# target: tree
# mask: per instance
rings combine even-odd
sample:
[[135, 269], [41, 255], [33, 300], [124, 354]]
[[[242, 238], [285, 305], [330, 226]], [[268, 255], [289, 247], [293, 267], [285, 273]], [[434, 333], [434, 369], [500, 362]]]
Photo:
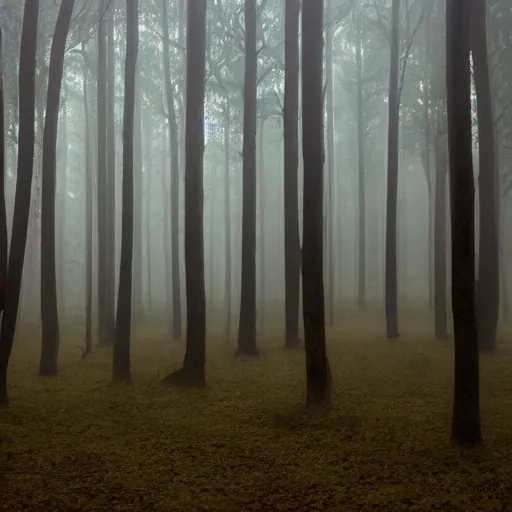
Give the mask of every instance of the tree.
[[284, 183], [285, 281], [285, 347], [290, 348], [296, 348], [299, 344], [299, 300], [300, 278], [300, 243], [298, 209], [298, 117], [299, 95], [299, 28], [300, 0], [285, 0], [285, 67], [284, 118]]
[[134, 226], [134, 133], [136, 72], [139, 34], [138, 15], [138, 0], [127, 0], [127, 24], [125, 70], [125, 87], [123, 125], [123, 172], [122, 195], [122, 229], [120, 267], [117, 308], [116, 327], [116, 334], [113, 350], [113, 376], [116, 381], [131, 381], [130, 356], [131, 322], [132, 318], [132, 281]]
[[5, 305], [0, 332], [0, 405], [8, 406], [7, 384], [7, 370], [13, 344], [18, 314], [22, 275], [27, 237], [33, 169], [35, 138], [35, 89], [37, 34], [39, 10], [39, 0], [30, 0], [25, 2], [24, 10], [20, 52], [19, 79], [19, 134], [17, 180], [16, 184], [15, 201], [5, 297]]
[[387, 334], [388, 338], [399, 338], [398, 323], [398, 300], [397, 277], [397, 204], [398, 172], [399, 158], [399, 108], [400, 104], [399, 93], [399, 59], [400, 43], [399, 36], [400, 14], [400, 0], [392, 0], [390, 60], [389, 89], [388, 142], [388, 164], [386, 234], [386, 268], [385, 301]]
[[65, 48], [75, 0], [63, 0], [60, 7], [55, 29], [50, 56], [49, 75], [45, 122], [43, 137], [41, 237], [41, 298], [42, 344], [39, 371], [40, 375], [55, 375], [57, 371], [57, 363], [59, 344], [59, 327], [56, 280], [55, 243], [55, 191], [58, 120]]
[[257, 13], [256, 0], [245, 0], [245, 70], [244, 93], [243, 146], [243, 203], [242, 226], [242, 250], [241, 297], [238, 338], [237, 354], [241, 356], [258, 356], [258, 351], [256, 345], [256, 183], [256, 120], [257, 80], [257, 60], [256, 37]]
[[[8, 243], [7, 222], [6, 213], [5, 190], [5, 119], [3, 73], [3, 66], [0, 70], [0, 314], [3, 312], [5, 304], [5, 290], [7, 275]], [[3, 62], [3, 35], [0, 27], [0, 62]]]
[[474, 78], [477, 100], [479, 155], [479, 173], [480, 227], [477, 299], [477, 318], [480, 349], [489, 351], [495, 348], [497, 327], [499, 312], [499, 279], [497, 190], [496, 180], [494, 123], [488, 58], [487, 37], [487, 0], [472, 0], [471, 48], [474, 70]]
[[171, 237], [172, 259], [172, 333], [175, 340], [181, 338], [181, 296], [179, 246], [179, 155], [178, 128], [174, 96], [174, 86], [171, 81], [170, 62], [170, 44], [168, 10], [168, 0], [162, 0], [162, 21], [163, 43], [163, 64], [165, 89], [167, 105], [167, 114], [169, 129], [171, 160], [170, 170], [171, 176]]
[[470, 68], [470, 39], [471, 3], [459, 0], [447, 0], [446, 7], [447, 102], [451, 197], [452, 245], [452, 302], [454, 329], [455, 354], [454, 396], [451, 439], [456, 443], [473, 445], [481, 442], [479, 396], [479, 368], [478, 339], [475, 315], [474, 186], [472, 155], [471, 112], [470, 91], [471, 87]]
[[330, 404], [331, 386], [331, 376], [326, 352], [324, 306], [323, 267], [323, 110], [322, 94], [323, 5], [316, 0], [303, 0], [302, 25], [302, 95], [303, 117], [302, 121], [304, 174], [303, 222], [302, 274], [303, 284], [303, 309], [305, 336], [307, 388], [307, 405], [326, 405]]
[[204, 128], [205, 76], [206, 8], [206, 0], [188, 0], [187, 57], [186, 130], [185, 173], [185, 251], [187, 306], [187, 334], [186, 351], [182, 369], [168, 376], [164, 382], [189, 387], [203, 387], [205, 382], [206, 305], [205, 300], [203, 222], [203, 174]]

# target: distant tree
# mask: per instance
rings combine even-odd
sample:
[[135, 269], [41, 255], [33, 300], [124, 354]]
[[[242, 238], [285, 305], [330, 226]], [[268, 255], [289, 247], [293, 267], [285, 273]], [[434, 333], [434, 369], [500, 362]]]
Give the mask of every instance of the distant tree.
[[[5, 119], [4, 96], [3, 64], [0, 68], [0, 314], [3, 312], [5, 304], [5, 290], [7, 275], [8, 243], [7, 222], [6, 213], [5, 190]], [[3, 34], [0, 26], [0, 63], [3, 63]]]
[[481, 441], [479, 397], [479, 362], [477, 329], [475, 316], [474, 183], [472, 158], [470, 48], [471, 3], [459, 0], [446, 0], [447, 74], [447, 94], [448, 134], [450, 169], [452, 238], [452, 301], [455, 347], [454, 398], [451, 439], [456, 443], [474, 445]]
[[42, 177], [41, 247], [41, 298], [42, 344], [39, 371], [40, 375], [50, 376], [57, 374], [57, 362], [60, 339], [57, 299], [56, 278], [55, 243], [55, 197], [57, 137], [58, 120], [65, 49], [75, 0], [63, 0], [60, 7], [53, 38], [50, 59], [48, 88], [43, 140]]
[[496, 172], [495, 159], [496, 155], [493, 110], [493, 102], [489, 69], [487, 39], [487, 0], [472, 0], [471, 50], [474, 70], [474, 78], [477, 100], [478, 133], [479, 147], [479, 177], [480, 225], [477, 300], [477, 318], [480, 350], [495, 350], [497, 325], [499, 314], [499, 269], [498, 246], [498, 221]]
[[242, 225], [242, 260], [241, 283], [241, 298], [239, 322], [237, 354], [241, 356], [258, 356], [258, 350], [256, 344], [256, 181], [256, 131], [257, 69], [257, 11], [256, 0], [245, 0], [245, 63], [243, 141], [243, 202]]
[[205, 303], [203, 219], [203, 174], [204, 128], [205, 76], [206, 0], [188, 0], [187, 53], [186, 123], [185, 180], [185, 251], [187, 306], [187, 336], [186, 351], [182, 369], [169, 375], [164, 382], [187, 387], [203, 387], [205, 383], [206, 304]]
[[300, 243], [298, 209], [298, 159], [299, 155], [298, 134], [299, 78], [299, 28], [300, 0], [285, 0], [285, 66], [284, 117], [284, 200], [285, 264], [285, 347], [290, 348], [296, 348], [299, 344], [299, 301], [300, 279]]
[[331, 388], [331, 376], [326, 351], [324, 307], [323, 268], [323, 105], [322, 97], [323, 33], [323, 3], [316, 0], [303, 0], [302, 25], [302, 115], [304, 176], [303, 220], [302, 274], [303, 284], [303, 309], [306, 353], [307, 399], [308, 405], [326, 405], [330, 404]]
[[125, 85], [123, 127], [123, 172], [122, 195], [122, 224], [120, 270], [117, 307], [116, 330], [113, 351], [113, 376], [116, 381], [131, 381], [130, 354], [131, 326], [132, 316], [132, 285], [134, 226], [133, 212], [134, 211], [134, 131], [136, 76], [139, 31], [138, 8], [138, 0], [127, 0], [125, 76]]
[[8, 406], [7, 384], [7, 370], [14, 339], [17, 320], [28, 227], [33, 170], [35, 138], [35, 89], [37, 34], [39, 10], [39, 0], [26, 0], [24, 7], [23, 25], [21, 39], [19, 73], [19, 134], [17, 175], [14, 210], [5, 297], [5, 304], [0, 331], [0, 405]]

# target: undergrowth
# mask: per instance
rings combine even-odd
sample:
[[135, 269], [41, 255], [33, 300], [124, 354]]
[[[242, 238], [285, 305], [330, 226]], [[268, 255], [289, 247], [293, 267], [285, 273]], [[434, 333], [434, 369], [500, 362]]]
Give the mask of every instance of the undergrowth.
[[181, 364], [183, 345], [160, 337], [155, 329], [141, 328], [135, 334], [132, 355], [133, 384], [112, 384], [110, 349], [98, 349], [83, 362], [80, 357], [79, 334], [73, 330], [64, 333], [58, 377], [44, 380], [37, 376], [39, 337], [26, 332], [17, 341], [9, 376], [11, 407], [0, 412], [0, 511], [229, 511], [465, 510], [512, 511], [512, 354], [502, 341], [498, 354], [482, 357], [482, 406], [484, 445], [475, 451], [461, 451], [448, 444], [452, 389], [452, 343], [435, 341], [421, 329], [407, 331], [399, 341], [387, 341], [380, 336], [382, 328], [354, 326], [328, 331], [330, 360], [333, 376], [333, 404], [330, 412], [308, 412], [303, 406], [305, 391], [305, 365], [302, 351], [285, 351], [280, 347], [282, 339], [269, 333], [261, 343], [262, 356], [254, 360], [233, 359], [233, 349], [211, 338], [207, 358], [207, 388], [183, 391], [161, 385], [162, 378]]

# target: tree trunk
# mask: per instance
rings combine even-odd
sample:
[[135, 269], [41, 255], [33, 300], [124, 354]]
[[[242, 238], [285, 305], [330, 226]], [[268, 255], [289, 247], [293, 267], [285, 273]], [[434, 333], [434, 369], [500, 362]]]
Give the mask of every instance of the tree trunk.
[[[146, 244], [146, 259], [147, 281], [148, 307], [148, 313], [152, 313], [152, 283], [151, 260], [151, 199], [152, 189], [153, 145], [152, 134], [153, 136], [152, 126], [148, 115], [144, 112], [143, 120], [145, 141], [144, 142], [144, 156], [146, 171], [145, 218]], [[162, 150], [165, 155], [165, 144]], [[164, 204], [168, 201], [166, 200]], [[165, 156], [164, 163], [165, 165]]]
[[163, 214], [163, 237], [165, 273], [165, 290], [166, 310], [168, 325], [168, 330], [171, 334], [173, 325], [172, 322], [172, 273], [170, 243], [170, 207], [168, 199], [168, 188], [166, 180], [166, 170], [168, 162], [168, 135], [165, 127], [163, 131], [165, 138], [162, 145], [164, 149], [163, 153], [162, 164], [161, 182]]
[[142, 236], [142, 208], [143, 204], [142, 177], [143, 158], [142, 149], [142, 126], [140, 85], [135, 87], [137, 92], [136, 96], [134, 130], [134, 170], [133, 174], [134, 184], [134, 201], [133, 205], [134, 211], [133, 219], [134, 223], [133, 256], [133, 310], [134, 320], [138, 322], [142, 321], [144, 312], [143, 302], [142, 279], [142, 261], [143, 257], [142, 253], [143, 249]]
[[189, 387], [201, 387], [205, 385], [205, 361], [206, 315], [204, 269], [203, 224], [203, 174], [204, 128], [205, 74], [206, 12], [206, 0], [188, 1], [187, 57], [186, 141], [185, 206], [185, 250], [187, 313], [187, 335], [186, 352], [182, 369], [166, 378], [167, 382]]
[[434, 299], [435, 307], [435, 337], [438, 339], [447, 339], [448, 335], [447, 326], [447, 285], [446, 232], [446, 178], [448, 159], [448, 151], [446, 134], [439, 132], [436, 144], [435, 217], [434, 251], [435, 293]]
[[168, 0], [162, 0], [162, 21], [163, 43], [163, 61], [165, 88], [167, 103], [170, 140], [171, 164], [171, 237], [172, 263], [172, 308], [173, 312], [172, 321], [172, 334], [174, 339], [181, 339], [181, 298], [180, 293], [181, 287], [180, 283], [179, 234], [179, 156], [178, 129], [174, 97], [174, 89], [171, 81], [170, 64], [170, 43], [168, 13]]
[[[86, 178], [85, 183], [86, 205], [86, 218], [85, 222], [86, 242], [86, 313], [85, 323], [86, 321], [85, 348], [84, 357], [92, 352], [92, 289], [93, 267], [93, 192], [91, 127], [89, 107], [89, 88], [87, 76], [87, 67], [84, 62], [83, 67], [83, 86], [84, 104], [85, 134], [85, 154]], [[83, 46], [81, 50], [85, 50]]]
[[360, 309], [365, 309], [366, 303], [366, 205], [365, 182], [365, 136], [366, 130], [363, 107], [363, 77], [362, 54], [362, 23], [361, 0], [359, 0], [357, 12], [357, 28], [356, 57], [357, 79], [357, 103], [358, 121], [357, 126], [358, 148], [358, 215], [359, 219], [358, 232], [358, 304]]
[[481, 350], [490, 351], [494, 350], [496, 345], [496, 335], [499, 312], [499, 274], [497, 210], [496, 197], [495, 140], [491, 87], [489, 72], [486, 28], [487, 18], [486, 0], [473, 0], [472, 5], [471, 47], [473, 60], [475, 85], [477, 100], [478, 128], [479, 138], [479, 171], [480, 229], [479, 246], [477, 316], [479, 340], [479, 346]]
[[259, 327], [262, 335], [264, 324], [264, 320], [266, 297], [266, 278], [265, 255], [266, 251], [265, 244], [265, 181], [264, 176], [265, 172], [264, 149], [264, 128], [265, 120], [261, 116], [259, 125], [258, 150], [259, 156], [258, 160], [259, 172], [259, 189], [260, 231], [259, 235], [260, 241], [259, 253], [260, 257], [260, 301], [258, 310], [259, 318]]
[[56, 228], [58, 232], [56, 235], [56, 242], [57, 290], [57, 298], [58, 310], [63, 319], [66, 315], [66, 299], [65, 295], [66, 285], [66, 259], [65, 255], [66, 239], [66, 222], [67, 186], [67, 178], [68, 156], [69, 151], [68, 144], [67, 111], [67, 98], [63, 99], [62, 119], [58, 133], [57, 140], [57, 149], [57, 155], [60, 155], [60, 183], [57, 184], [61, 192], [57, 195], [58, 205], [58, 210], [56, 218]]
[[472, 158], [471, 111], [470, 92], [470, 35], [471, 3], [457, 0], [447, 0], [446, 4], [448, 137], [449, 147], [452, 237], [452, 300], [455, 346], [454, 400], [451, 438], [454, 443], [473, 445], [481, 441], [479, 395], [479, 370], [478, 339], [475, 315], [475, 285], [474, 182]]
[[[6, 159], [5, 148], [5, 122], [4, 99], [3, 74], [3, 69], [0, 69], [0, 316], [3, 311], [5, 304], [5, 291], [7, 275], [8, 243], [7, 218], [6, 210], [5, 175], [6, 175], [5, 168]], [[3, 62], [3, 34], [0, 26], [0, 62]]]
[[111, 1], [107, 21], [107, 143], [107, 257], [107, 295], [108, 299], [107, 306], [107, 318], [109, 338], [109, 345], [115, 341], [115, 317], [116, 253], [116, 224], [115, 220], [116, 214], [116, 133], [115, 110], [116, 97], [115, 90], [116, 63], [114, 29], [114, 16], [115, 4]]
[[385, 303], [387, 334], [388, 338], [399, 338], [398, 321], [397, 258], [397, 198], [399, 154], [399, 115], [400, 101], [398, 96], [399, 80], [399, 50], [400, 0], [393, 0], [392, 5], [391, 45], [390, 50], [391, 59], [390, 64], [389, 95], [388, 142], [387, 181], [386, 248], [386, 264]]
[[42, 341], [39, 374], [47, 376], [56, 375], [59, 344], [59, 327], [56, 280], [55, 241], [55, 198], [57, 137], [58, 121], [65, 48], [75, 0], [63, 0], [60, 8], [53, 38], [50, 57], [49, 74], [45, 121], [43, 138], [42, 183], [41, 236], [41, 303]]
[[256, 345], [256, 212], [256, 122], [257, 78], [257, 52], [256, 47], [257, 29], [257, 11], [256, 0], [245, 0], [245, 64], [244, 97], [243, 146], [243, 201], [242, 224], [242, 250], [241, 295], [237, 354], [241, 356], [257, 356], [259, 352]]
[[302, 27], [302, 115], [304, 175], [302, 266], [303, 288], [303, 309], [305, 336], [307, 389], [307, 405], [330, 405], [331, 391], [331, 376], [326, 352], [323, 271], [323, 112], [322, 89], [323, 5], [316, 0], [303, 0]]
[[19, 74], [19, 135], [17, 177], [10, 249], [9, 256], [5, 298], [5, 305], [0, 332], [0, 405], [7, 406], [9, 401], [7, 391], [7, 370], [14, 339], [17, 320], [28, 227], [33, 170], [35, 137], [35, 85], [37, 36], [39, 5], [39, 0], [25, 1], [21, 40]]
[[127, 0], [125, 76], [125, 88], [123, 122], [123, 169], [122, 192], [122, 229], [120, 267], [116, 324], [116, 336], [113, 349], [113, 374], [114, 380], [127, 382], [131, 381], [130, 354], [132, 303], [132, 277], [134, 230], [134, 130], [136, 79], [136, 73], [139, 35], [138, 14], [138, 0]]
[[284, 216], [285, 268], [285, 323], [286, 327], [285, 340], [285, 347], [293, 349], [299, 347], [299, 303], [300, 281], [300, 245], [298, 199], [298, 161], [299, 155], [298, 132], [299, 82], [299, 28], [300, 0], [286, 0], [285, 9], [285, 80], [284, 103]]
[[230, 112], [229, 101], [227, 98], [224, 108], [224, 153], [225, 173], [224, 182], [225, 188], [224, 192], [225, 198], [224, 218], [225, 228], [225, 285], [224, 289], [225, 295], [224, 304], [226, 317], [225, 318], [224, 336], [226, 344], [230, 344], [231, 332], [231, 293], [232, 289], [231, 282], [231, 276], [232, 272], [231, 263], [231, 184], [230, 175], [231, 171], [230, 152]]
[[111, 341], [109, 329], [108, 312], [108, 237], [108, 223], [107, 168], [107, 75], [105, 17], [106, 0], [103, 0], [99, 7], [98, 41], [97, 48], [98, 61], [97, 84], [97, 164], [98, 210], [97, 214], [98, 228], [98, 271], [97, 275], [98, 281], [98, 340], [100, 345], [108, 345]]

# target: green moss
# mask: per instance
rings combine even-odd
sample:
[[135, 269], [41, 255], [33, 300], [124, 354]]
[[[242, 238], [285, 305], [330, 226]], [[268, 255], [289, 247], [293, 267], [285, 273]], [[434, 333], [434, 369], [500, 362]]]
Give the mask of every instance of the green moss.
[[17, 341], [10, 376], [11, 408], [0, 411], [0, 510], [63, 511], [205, 511], [424, 510], [508, 510], [512, 505], [512, 353], [502, 346], [498, 354], [482, 358], [482, 404], [484, 447], [470, 452], [453, 448], [448, 442], [452, 389], [452, 351], [450, 342], [435, 342], [419, 328], [404, 332], [401, 340], [388, 342], [380, 337], [381, 326], [355, 325], [329, 332], [329, 353], [333, 376], [333, 405], [329, 412], [312, 412], [305, 409], [304, 354], [281, 350], [281, 338], [270, 333], [262, 345], [262, 357], [256, 360], [233, 360], [233, 349], [209, 339], [206, 389], [183, 391], [161, 385], [161, 378], [180, 366], [183, 347], [160, 338], [156, 327], [135, 333], [131, 385], [111, 383], [111, 356], [108, 349], [99, 349], [82, 362], [77, 332], [64, 332], [59, 374], [54, 380], [37, 378], [38, 333], [23, 332]]

